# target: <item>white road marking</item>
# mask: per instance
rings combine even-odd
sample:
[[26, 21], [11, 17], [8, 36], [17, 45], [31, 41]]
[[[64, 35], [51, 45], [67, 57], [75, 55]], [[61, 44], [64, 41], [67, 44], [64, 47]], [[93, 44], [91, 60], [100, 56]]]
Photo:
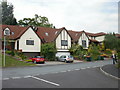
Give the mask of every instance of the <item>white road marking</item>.
[[86, 67], [89, 68], [91, 67]]
[[93, 66], [94, 68], [99, 66]]
[[9, 80], [9, 78], [3, 78], [3, 80]]
[[24, 78], [28, 78], [33, 76], [28, 75], [30, 76], [24, 76]]
[[74, 69], [77, 70], [81, 70], [79, 69]]
[[85, 68], [80, 68], [83, 69], [87, 69]]
[[66, 71], [70, 71], [72, 70], [68, 70]]
[[66, 71], [60, 71], [63, 72], [68, 72]]
[[47, 80], [36, 77], [32, 76], [32, 78], [45, 82], [56, 86], [61, 86], [59, 84], [49, 81], [47, 81]]
[[22, 77], [12, 77], [12, 79], [20, 79]]

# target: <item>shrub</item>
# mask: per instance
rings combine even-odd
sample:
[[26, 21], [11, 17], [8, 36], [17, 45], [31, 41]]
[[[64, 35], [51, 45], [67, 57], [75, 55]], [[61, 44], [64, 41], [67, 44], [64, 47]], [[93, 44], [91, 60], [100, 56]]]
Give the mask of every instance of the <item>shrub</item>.
[[22, 55], [21, 58], [23, 60], [25, 60], [27, 57], [28, 56]]
[[11, 53], [12, 52], [7, 50], [6, 53], [7, 54], [9, 54], [10, 56]]
[[28, 62], [32, 62], [32, 60], [30, 59], [24, 61]]
[[26, 56], [20, 51], [15, 51], [15, 54], [21, 58], [23, 60], [24, 60], [28, 57]]
[[15, 55], [14, 51], [11, 51], [11, 55], [14, 56]]
[[96, 44], [92, 44], [89, 46], [88, 53], [92, 58], [93, 60], [97, 60], [99, 55], [100, 55], [99, 46], [95, 45]]
[[45, 57], [46, 60], [53, 61], [55, 60], [55, 55], [57, 51], [54, 43], [45, 43], [47, 44], [42, 44], [41, 50], [41, 54]]
[[112, 54], [112, 51], [110, 49], [106, 49], [105, 52], [105, 54], [109, 54], [108, 55]]
[[70, 53], [74, 56], [75, 59], [83, 59], [84, 58], [84, 54], [85, 56], [87, 51], [83, 49], [84, 48], [80, 45], [73, 44], [71, 48], [69, 49]]
[[15, 54], [15, 52], [13, 51], [8, 51], [7, 49], [6, 54], [12, 55], [10, 56], [14, 56]]

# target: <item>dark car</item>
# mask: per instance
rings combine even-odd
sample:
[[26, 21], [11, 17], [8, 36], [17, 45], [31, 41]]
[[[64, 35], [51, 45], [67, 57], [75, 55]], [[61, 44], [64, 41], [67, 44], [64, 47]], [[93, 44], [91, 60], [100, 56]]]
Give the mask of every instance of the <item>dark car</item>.
[[45, 61], [45, 60], [43, 56], [32, 56], [34, 57], [30, 58], [31, 59], [33, 63], [43, 63], [44, 65]]

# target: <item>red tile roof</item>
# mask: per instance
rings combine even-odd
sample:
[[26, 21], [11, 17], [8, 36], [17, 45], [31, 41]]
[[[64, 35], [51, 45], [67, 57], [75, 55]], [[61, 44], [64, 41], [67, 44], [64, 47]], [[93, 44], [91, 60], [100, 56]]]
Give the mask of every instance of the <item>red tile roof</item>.
[[87, 35], [90, 36], [94, 37], [99, 36], [105, 35], [107, 34], [103, 32], [97, 33], [92, 33], [86, 32]]
[[87, 32], [85, 33], [89, 36], [95, 36], [94, 33], [91, 33]]
[[[59, 34], [59, 32], [60, 34], [63, 29], [64, 29], [68, 32], [65, 28], [65, 27], [58, 29], [43, 27], [36, 27], [37, 29], [37, 31], [35, 31], [38, 36], [44, 43], [47, 42], [53, 42]], [[2, 32], [2, 37], [4, 33], [5, 32], [3, 32], [5, 28], [9, 28], [10, 30], [10, 32], [14, 32], [13, 36], [11, 33], [10, 36], [8, 36], [10, 40], [11, 39], [14, 40], [19, 38], [22, 36], [20, 35], [24, 35], [23, 34], [30, 26], [25, 27], [17, 26], [13, 25], [15, 26], [11, 25], [1, 25], [2, 29], [1, 28]], [[47, 32], [48, 35], [46, 35]]]
[[38, 36], [42, 39], [43, 42], [53, 42], [59, 33], [61, 32], [62, 28], [60, 29], [56, 29], [44, 27], [38, 27], [38, 28], [37, 32], [36, 32]]
[[[65, 27], [58, 29], [51, 28], [43, 27], [38, 27], [38, 28], [37, 32], [36, 32], [38, 36], [42, 39], [43, 43], [46, 43], [55, 41], [55, 40], [59, 34], [60, 34], [63, 29], [66, 30], [68, 34], [69, 34], [67, 30], [65, 28]], [[71, 37], [71, 36], [70, 35], [70, 37]]]
[[95, 33], [94, 36], [99, 36], [106, 35], [106, 33], [102, 32], [98, 33]]
[[82, 35], [83, 31], [79, 32], [70, 30], [68, 30], [69, 35], [70, 34], [72, 38], [72, 42], [77, 42], [81, 35]]
[[[4, 29], [9, 28], [10, 30], [10, 36], [8, 36], [10, 40], [11, 39], [14, 40], [20, 38], [23, 33], [27, 30], [29, 26], [25, 27], [18, 26], [16, 25], [17, 26], [13, 25], [15, 26], [11, 25], [0, 25], [0, 27], [3, 27], [0, 29], [2, 32], [2, 36], [4, 36], [4, 31], [3, 33]], [[14, 34], [11, 33], [14, 32]]]

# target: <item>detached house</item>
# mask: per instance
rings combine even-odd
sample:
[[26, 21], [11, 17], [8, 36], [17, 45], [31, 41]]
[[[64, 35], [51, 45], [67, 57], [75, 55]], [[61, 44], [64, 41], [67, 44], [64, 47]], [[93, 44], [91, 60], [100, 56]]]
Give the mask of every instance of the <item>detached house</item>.
[[[18, 50], [22, 51], [25, 55], [30, 56], [39, 55], [41, 51], [41, 44], [48, 43], [52, 42], [55, 43], [57, 50], [56, 56], [59, 56], [65, 54], [70, 54], [69, 50], [71, 46], [71, 37], [68, 32], [64, 27], [59, 29], [48, 28], [44, 27], [30, 27], [32, 26], [24, 27], [18, 26], [6, 25], [2, 25], [2, 36], [4, 36], [5, 29], [6, 30], [7, 30], [9, 34], [9, 35], [5, 37], [9, 39], [9, 45], [6, 45], [6, 48], [12, 50]], [[2, 45], [4, 45], [3, 43]]]
[[74, 31], [70, 31], [72, 30], [68, 31], [72, 38], [72, 43], [78, 44], [82, 46], [83, 46], [84, 49], [88, 49], [89, 45], [89, 38], [86, 33], [85, 31], [78, 32]]
[[[6, 29], [8, 33], [7, 37], [6, 35], [6, 39], [10, 40], [9, 41], [9, 44], [5, 43], [7, 44], [6, 47], [7, 49], [14, 50], [22, 51], [25, 55], [29, 56], [34, 55], [39, 55], [39, 54], [41, 50], [41, 40], [39, 36], [33, 31], [32, 27], [28, 26], [28, 27], [15, 26], [9, 25], [2, 25], [2, 36], [4, 36], [4, 33]], [[4, 45], [3, 43], [2, 45]]]
[[[106, 33], [100, 32], [102, 33], [90, 33], [83, 31], [77, 32], [79, 31], [66, 30], [66, 28], [65, 27], [57, 29], [44, 27], [34, 27], [30, 26], [24, 27], [20, 26], [6, 25], [1, 25], [2, 29], [0, 29], [2, 31], [2, 39], [4, 36], [5, 31], [7, 31], [8, 36], [5, 36], [9, 43], [6, 43], [6, 49], [22, 51], [26, 56], [32, 56], [39, 55], [41, 51], [41, 44], [50, 43], [52, 42], [55, 43], [57, 51], [56, 56], [67, 55], [65, 54], [70, 55], [69, 49], [70, 49], [72, 44], [78, 44], [82, 46], [83, 46], [84, 49], [88, 49], [89, 46], [92, 42], [98, 44], [103, 42], [105, 37]], [[116, 37], [120, 38], [120, 34], [116, 34]], [[1, 44], [3, 49], [3, 45], [5, 44]], [[3, 43], [3, 39], [2, 40], [2, 42]]]
[[70, 30], [71, 31], [68, 31], [70, 34], [72, 38], [72, 43], [73, 43], [83, 46], [84, 49], [88, 49], [89, 45], [92, 43], [98, 44], [103, 42], [105, 37], [106, 33], [100, 32], [102, 33], [97, 33], [93, 34], [95, 33], [90, 33], [83, 31], [78, 32]]
[[106, 33], [101, 32], [99, 33], [90, 33], [86, 32], [89, 38], [89, 39], [93, 40], [97, 40], [95, 41], [100, 43], [104, 41]]
[[56, 56], [60, 56], [66, 54], [70, 55], [68, 54], [70, 54], [69, 50], [71, 47], [71, 37], [67, 30], [63, 27], [64, 28], [57, 29], [42, 27], [38, 27], [37, 31], [36, 32], [38, 35], [42, 40], [43, 45], [45, 43], [47, 43], [54, 42], [56, 46], [57, 51]]

